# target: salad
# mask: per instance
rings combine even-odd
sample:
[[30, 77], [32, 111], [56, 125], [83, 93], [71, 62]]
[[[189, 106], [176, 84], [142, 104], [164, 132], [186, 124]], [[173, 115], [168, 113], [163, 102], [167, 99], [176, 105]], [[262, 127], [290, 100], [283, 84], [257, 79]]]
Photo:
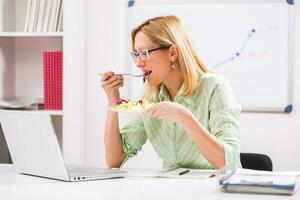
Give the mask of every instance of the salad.
[[149, 103], [149, 101], [145, 98], [141, 99], [136, 101], [134, 100], [125, 101], [127, 100], [121, 99], [117, 102], [117, 106], [116, 106], [112, 109], [117, 112], [126, 112], [139, 111], [144, 109], [152, 105], [154, 103]]

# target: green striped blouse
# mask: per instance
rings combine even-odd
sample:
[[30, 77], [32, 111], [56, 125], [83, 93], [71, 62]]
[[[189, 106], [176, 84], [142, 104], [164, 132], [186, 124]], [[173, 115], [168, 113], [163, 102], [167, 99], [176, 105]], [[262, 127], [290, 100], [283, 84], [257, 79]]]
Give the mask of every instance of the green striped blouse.
[[[174, 101], [188, 108], [207, 130], [222, 142], [225, 152], [225, 165], [231, 165], [240, 166], [240, 134], [238, 124], [238, 118], [241, 109], [239, 104], [234, 97], [231, 86], [222, 76], [210, 73], [206, 73], [198, 78], [196, 90], [190, 95], [186, 96], [180, 95], [183, 91], [183, 85], [180, 89]], [[131, 157], [135, 156], [148, 139], [157, 153], [164, 162], [164, 168], [175, 167], [179, 167], [201, 169], [215, 169], [205, 158], [191, 139], [180, 125], [175, 123], [165, 121], [145, 115], [141, 115], [136, 119], [127, 124], [121, 129], [121, 133], [124, 151], [127, 157], [124, 162]], [[170, 97], [164, 85], [161, 85], [160, 89], [155, 102], [169, 101]]]

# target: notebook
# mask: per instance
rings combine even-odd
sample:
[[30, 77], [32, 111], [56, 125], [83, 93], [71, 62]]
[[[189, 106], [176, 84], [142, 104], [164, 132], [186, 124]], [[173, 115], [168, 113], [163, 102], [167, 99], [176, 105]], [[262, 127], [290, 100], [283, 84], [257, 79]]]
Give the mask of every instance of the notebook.
[[0, 110], [0, 123], [14, 164], [17, 172], [24, 174], [37, 176], [66, 181], [80, 181], [104, 179], [117, 178], [125, 177], [127, 172], [116, 169], [95, 168], [78, 166], [66, 166], [63, 159], [51, 117], [48, 113], [35, 111], [14, 111]]
[[299, 189], [300, 183], [299, 185], [300, 171], [273, 172], [243, 169], [237, 169], [233, 170], [224, 176], [219, 179], [219, 184], [221, 191], [226, 192], [230, 192], [253, 193], [278, 194], [285, 195], [293, 195]]
[[191, 179], [203, 179], [210, 178], [216, 176], [217, 170], [212, 170], [192, 169], [184, 168], [172, 167], [174, 168], [164, 169], [141, 169], [127, 168], [123, 168], [123, 170], [127, 172], [128, 177], [141, 177], [160, 178], [170, 178]]

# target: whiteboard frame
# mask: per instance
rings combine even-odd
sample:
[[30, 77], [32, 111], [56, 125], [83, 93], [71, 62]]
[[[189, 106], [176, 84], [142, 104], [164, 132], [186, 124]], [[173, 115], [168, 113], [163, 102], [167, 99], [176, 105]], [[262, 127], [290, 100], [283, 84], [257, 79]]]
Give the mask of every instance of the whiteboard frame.
[[[294, 52], [294, 0], [172, 0], [172, 2], [165, 0], [143, 0], [142, 1], [128, 0], [128, 6], [129, 8], [136, 5], [161, 5], [174, 4], [172, 5], [181, 4], [203, 4], [226, 3], [282, 3], [286, 3], [289, 5], [288, 12], [288, 52], [287, 87], [287, 105], [284, 107], [242, 107], [242, 112], [259, 112], [284, 113], [288, 113], [292, 112], [293, 108], [293, 68], [294, 62], [293, 64]], [[126, 30], [128, 34], [131, 30]], [[126, 25], [127, 29], [129, 27], [127, 23]], [[125, 45], [127, 49], [129, 47]]]

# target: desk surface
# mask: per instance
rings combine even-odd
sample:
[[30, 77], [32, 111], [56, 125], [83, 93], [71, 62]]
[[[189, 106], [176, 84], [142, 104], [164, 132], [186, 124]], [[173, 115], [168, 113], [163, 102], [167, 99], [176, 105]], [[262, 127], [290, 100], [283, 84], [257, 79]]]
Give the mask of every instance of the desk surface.
[[151, 199], [172, 199], [198, 199], [235, 200], [243, 199], [244, 200], [249, 199], [253, 200], [260, 199], [268, 200], [291, 199], [300, 199], [300, 191], [293, 196], [264, 195], [252, 194], [241, 194], [223, 193], [219, 191], [217, 180], [214, 178], [197, 180], [195, 179], [181, 179], [159, 178], [128, 178], [105, 180], [78, 182], [72, 183], [36, 177], [18, 174], [15, 171], [13, 166], [4, 164], [0, 166], [0, 196], [3, 200], [44, 199], [50, 200], [59, 199], [70, 199], [74, 200], [79, 199], [83, 199], [96, 200], [103, 199], [107, 200], [112, 199], [128, 199], [132, 200]]

